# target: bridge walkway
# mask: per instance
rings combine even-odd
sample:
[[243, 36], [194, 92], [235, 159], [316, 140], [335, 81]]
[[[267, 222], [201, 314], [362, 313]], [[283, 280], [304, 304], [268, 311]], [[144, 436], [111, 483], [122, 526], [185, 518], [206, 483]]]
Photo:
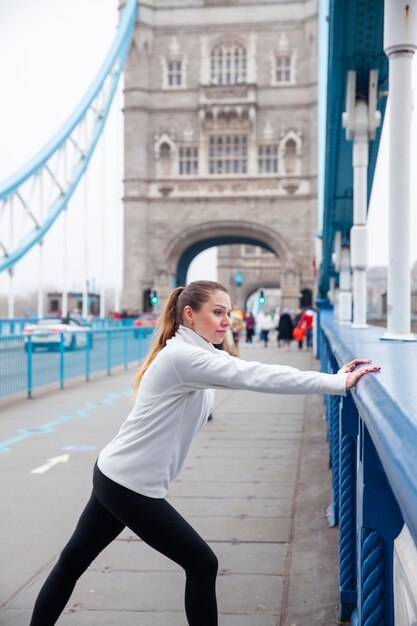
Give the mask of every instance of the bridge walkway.
[[[221, 390], [216, 396], [215, 419], [200, 432], [180, 476], [170, 488], [169, 500], [195, 527], [219, 556], [218, 601], [220, 626], [329, 626], [337, 623], [337, 530], [328, 528], [324, 509], [331, 499], [322, 397], [282, 396]], [[0, 406], [0, 440], [9, 442], [0, 457], [2, 483], [0, 560], [2, 564], [0, 595], [0, 626], [26, 626], [38, 590], [72, 530], [91, 489], [91, 471], [98, 451], [112, 436], [130, 409], [133, 370], [107, 377], [97, 376], [88, 384], [75, 384], [59, 392], [38, 393], [33, 400], [15, 400]], [[176, 565], [157, 554], [127, 530], [101, 554], [82, 577], [59, 624], [63, 626], [186, 626], [183, 608], [184, 575]], [[273, 341], [267, 350], [259, 346], [242, 349], [242, 358], [284, 363], [306, 370], [319, 367], [311, 352], [279, 352]], [[68, 461], [56, 459], [68, 453]], [[30, 472], [43, 467], [42, 474]]]

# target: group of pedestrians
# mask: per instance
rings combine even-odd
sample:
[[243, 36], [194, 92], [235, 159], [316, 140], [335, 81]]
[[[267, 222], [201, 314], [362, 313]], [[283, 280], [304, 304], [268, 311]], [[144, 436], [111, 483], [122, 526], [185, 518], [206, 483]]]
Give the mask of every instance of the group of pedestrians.
[[277, 339], [278, 347], [285, 351], [289, 351], [293, 339], [297, 342], [299, 351], [303, 349], [304, 341], [305, 340], [307, 350], [312, 349], [313, 345], [314, 312], [310, 307], [305, 310], [297, 309], [293, 315], [288, 309], [284, 308], [279, 316], [278, 323], [276, 328], [277, 332]]
[[253, 344], [253, 337], [257, 334], [264, 347], [268, 347], [269, 340], [271, 331], [276, 330], [278, 348], [289, 351], [293, 340], [297, 342], [299, 351], [303, 349], [305, 343], [307, 350], [312, 349], [313, 341], [314, 311], [310, 308], [303, 310], [298, 308], [295, 312], [291, 312], [288, 308], [284, 308], [279, 312], [272, 311], [268, 312], [262, 311], [255, 318], [252, 312], [247, 313], [244, 320], [246, 331], [246, 344]]

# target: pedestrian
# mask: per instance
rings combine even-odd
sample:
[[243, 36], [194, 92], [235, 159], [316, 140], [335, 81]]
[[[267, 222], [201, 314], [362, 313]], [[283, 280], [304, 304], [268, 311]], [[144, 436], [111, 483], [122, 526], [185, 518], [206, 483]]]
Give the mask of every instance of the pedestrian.
[[307, 349], [312, 349], [313, 345], [313, 334], [314, 316], [314, 312], [312, 309], [308, 308], [302, 315], [299, 321], [298, 325], [305, 330], [306, 342]]
[[[183, 568], [186, 572], [185, 595], [186, 616], [190, 626], [218, 626], [215, 586], [218, 562], [212, 550], [190, 525], [165, 499], [170, 482], [178, 475], [193, 440], [212, 410], [215, 388], [242, 389], [270, 393], [300, 394], [313, 393], [344, 395], [364, 373], [381, 369], [370, 366], [368, 361], [358, 359], [344, 366], [338, 374], [332, 375], [312, 371], [304, 372], [289, 367], [245, 361], [213, 348], [213, 344], [221, 343], [230, 323], [231, 302], [227, 290], [216, 282], [198, 281], [172, 291], [164, 309], [154, 343], [138, 373], [136, 385], [137, 392], [133, 409], [115, 437], [100, 453], [94, 468], [92, 494], [73, 533], [37, 597], [30, 626], [53, 626], [61, 615], [78, 579], [100, 552], [115, 539], [126, 526], [144, 541]], [[353, 371], [360, 362], [368, 365]]]
[[302, 351], [303, 345], [304, 336], [305, 334], [304, 329], [299, 326], [299, 323], [303, 312], [301, 308], [297, 308], [294, 315], [293, 324], [294, 325], [293, 338], [296, 339], [298, 345], [298, 349]]
[[258, 330], [260, 334], [260, 340], [264, 342], [264, 347], [267, 348], [268, 344], [269, 335], [269, 331], [273, 329], [273, 321], [270, 315], [266, 314], [262, 310], [258, 315], [256, 319], [256, 325]]
[[253, 337], [255, 330], [255, 317], [254, 317], [252, 312], [250, 312], [246, 315], [245, 319], [246, 337], [246, 343], [248, 344], [252, 344], [253, 342]]
[[282, 342], [283, 344], [283, 351], [290, 351], [290, 345], [292, 341], [293, 337], [293, 322], [288, 308], [284, 308], [279, 318], [278, 326], [275, 328], [278, 332], [277, 336], [278, 348]]
[[236, 348], [236, 356], [239, 356], [239, 347], [240, 335], [244, 327], [243, 321], [241, 316], [242, 315], [235, 311], [233, 309], [230, 315], [231, 323], [231, 330]]

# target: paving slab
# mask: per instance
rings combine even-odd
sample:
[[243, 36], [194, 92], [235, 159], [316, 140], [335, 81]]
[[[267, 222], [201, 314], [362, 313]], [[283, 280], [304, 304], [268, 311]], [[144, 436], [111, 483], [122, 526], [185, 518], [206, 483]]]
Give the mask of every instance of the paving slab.
[[[169, 500], [210, 544], [219, 559], [218, 595], [219, 626], [329, 626], [336, 624], [337, 584], [337, 530], [327, 528], [324, 510], [330, 498], [322, 399], [223, 390], [216, 392], [215, 417], [197, 437], [180, 477], [171, 485]], [[75, 384], [60, 392], [39, 393], [33, 401], [19, 400], [0, 405], [0, 441], [10, 441], [10, 449], [0, 455], [2, 491], [0, 506], [0, 528], [7, 541], [0, 543], [0, 561], [8, 566], [0, 587], [0, 626], [27, 626], [35, 596], [72, 531], [91, 489], [92, 468], [98, 452], [118, 429], [131, 407], [134, 370], [94, 379], [91, 384]], [[58, 626], [187, 626], [183, 608], [184, 572], [126, 530], [97, 558], [79, 582]], [[310, 352], [282, 353], [272, 347], [242, 350], [243, 358], [288, 364], [303, 369], [318, 368]], [[30, 470], [67, 451], [70, 459], [43, 474], [33, 475]]]
[[169, 502], [185, 517], [193, 516], [222, 517], [237, 517], [241, 516], [262, 517], [290, 517], [292, 513], [292, 499], [279, 497], [275, 498], [238, 498], [232, 497], [214, 498], [192, 498], [170, 497]]

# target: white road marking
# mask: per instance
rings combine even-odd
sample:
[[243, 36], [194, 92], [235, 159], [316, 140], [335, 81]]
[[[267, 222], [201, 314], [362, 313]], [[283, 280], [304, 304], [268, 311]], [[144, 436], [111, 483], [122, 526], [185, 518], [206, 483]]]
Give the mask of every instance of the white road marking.
[[68, 454], [61, 455], [50, 459], [43, 465], [30, 471], [31, 474], [42, 474], [46, 472], [54, 466], [59, 463], [68, 462], [69, 458], [69, 454], [67, 453]]

